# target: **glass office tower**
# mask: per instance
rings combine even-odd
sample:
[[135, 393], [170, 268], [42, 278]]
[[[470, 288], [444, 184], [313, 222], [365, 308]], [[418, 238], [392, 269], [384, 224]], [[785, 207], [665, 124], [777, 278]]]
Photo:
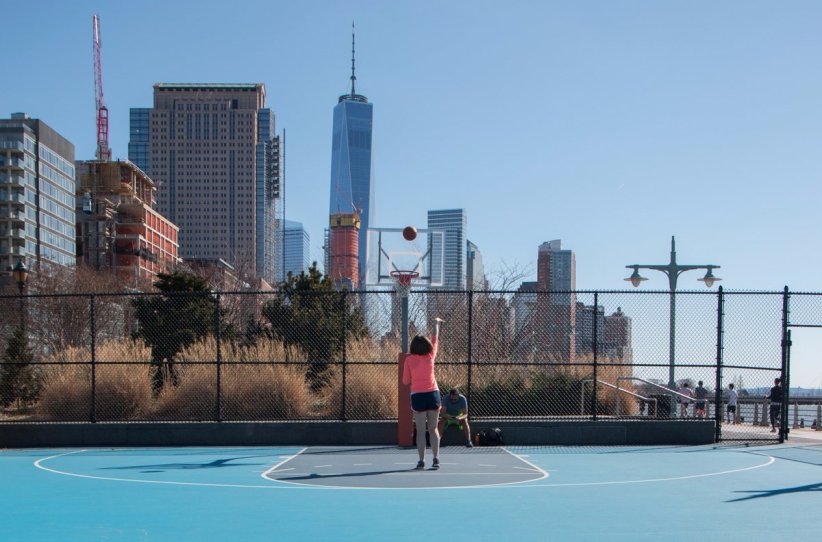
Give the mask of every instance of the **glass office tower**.
[[359, 283], [363, 284], [366, 267], [366, 232], [374, 222], [375, 194], [372, 176], [372, 134], [373, 104], [369, 103], [366, 97], [355, 93], [353, 67], [352, 59], [351, 93], [339, 97], [333, 116], [330, 207], [329, 216], [358, 214], [360, 219], [358, 254], [358, 265]]
[[310, 236], [305, 230], [302, 223], [285, 219], [284, 226], [278, 232], [278, 239], [280, 243], [281, 256], [277, 258], [277, 282], [284, 282], [290, 272], [295, 277], [303, 272], [307, 272], [310, 266]]
[[22, 259], [30, 268], [36, 263], [48, 261], [64, 266], [74, 266], [76, 261], [75, 180], [75, 149], [73, 144], [40, 120], [31, 118], [24, 113], [13, 113], [10, 119], [0, 119], [0, 264], [3, 270], [11, 269]]
[[[433, 264], [436, 269], [442, 264], [436, 260], [441, 253], [444, 260], [444, 266], [443, 289], [466, 290], [466, 235], [467, 217], [464, 209], [448, 209], [444, 210], [428, 210], [428, 229], [445, 230], [444, 245], [441, 249], [435, 246], [432, 252]], [[432, 238], [432, 243], [438, 243], [437, 238]]]
[[150, 176], [150, 158], [149, 121], [151, 109], [147, 108], [130, 108], [130, 136], [128, 146], [128, 156], [130, 161], [136, 165], [145, 173]]

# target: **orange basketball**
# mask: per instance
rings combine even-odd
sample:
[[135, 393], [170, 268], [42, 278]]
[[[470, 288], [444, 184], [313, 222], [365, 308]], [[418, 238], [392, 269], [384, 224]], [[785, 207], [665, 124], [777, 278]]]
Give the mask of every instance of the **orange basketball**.
[[404, 238], [409, 241], [413, 240], [416, 238], [417, 234], [417, 229], [412, 226], [408, 226], [404, 228], [402, 233]]

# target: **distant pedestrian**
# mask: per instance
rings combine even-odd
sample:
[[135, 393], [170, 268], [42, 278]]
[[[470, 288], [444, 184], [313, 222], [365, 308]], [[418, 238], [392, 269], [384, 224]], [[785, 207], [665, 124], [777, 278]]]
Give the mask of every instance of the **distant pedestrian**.
[[777, 421], [781, 419], [781, 409], [783, 396], [783, 392], [781, 384], [781, 378], [776, 378], [774, 381], [774, 385], [770, 390], [769, 394], [766, 398], [770, 401], [770, 414], [771, 432], [776, 432]]
[[703, 381], [700, 380], [697, 387], [694, 390], [694, 395], [696, 399], [694, 413], [697, 418], [705, 418], [707, 414], [707, 402], [708, 390], [703, 385]]
[[680, 403], [680, 417], [689, 417], [689, 406], [694, 396], [693, 391], [689, 386], [689, 385], [686, 381], [679, 390], [678, 402]]
[[728, 398], [726, 414], [727, 423], [737, 424], [737, 414], [738, 393], [735, 388], [733, 382], [728, 385], [729, 390], [728, 393]]

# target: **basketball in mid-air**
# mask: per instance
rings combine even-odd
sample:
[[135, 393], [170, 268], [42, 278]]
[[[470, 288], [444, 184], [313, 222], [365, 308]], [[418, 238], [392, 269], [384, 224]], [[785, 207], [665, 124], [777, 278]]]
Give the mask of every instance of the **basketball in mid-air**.
[[415, 227], [411, 226], [406, 226], [403, 230], [402, 235], [403, 233], [403, 236], [406, 240], [411, 241], [415, 239], [417, 235], [417, 231]]

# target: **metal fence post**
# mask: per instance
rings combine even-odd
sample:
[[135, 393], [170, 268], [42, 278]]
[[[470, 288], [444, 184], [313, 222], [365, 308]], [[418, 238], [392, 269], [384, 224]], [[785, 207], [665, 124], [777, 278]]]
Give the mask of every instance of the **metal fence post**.
[[724, 345], [723, 341], [724, 337], [724, 294], [723, 287], [719, 286], [717, 293], [717, 327], [716, 360], [715, 391], [715, 442], [719, 442], [721, 438], [721, 433], [723, 394], [722, 382], [723, 373], [722, 369], [723, 363]]
[[[593, 329], [593, 343], [592, 347], [593, 353], [593, 384], [591, 402], [592, 421], [597, 421], [598, 417], [597, 407], [598, 397], [598, 340], [597, 336], [598, 332], [598, 292], [594, 292]], [[619, 403], [619, 392], [617, 389], [617, 395], [616, 399], [618, 405]], [[583, 394], [584, 392], [584, 384], [583, 386]], [[615, 414], [619, 415], [619, 411]]]
[[216, 392], [215, 419], [218, 423], [222, 421], [221, 406], [221, 346], [221, 293], [217, 292], [215, 296], [215, 330], [216, 352]]
[[[472, 375], [472, 348], [473, 336], [472, 331], [473, 325], [473, 291], [468, 291], [468, 309], [467, 352], [467, 393], [466, 398], [470, 406], [471, 403]], [[471, 411], [470, 407], [468, 411], [469, 421], [471, 417]]]
[[783, 391], [782, 402], [780, 406], [780, 418], [779, 441], [781, 444], [786, 439], [788, 431], [787, 425], [788, 417], [789, 387], [789, 364], [791, 341], [791, 332], [789, 329], [789, 289], [786, 285], [783, 292], [782, 333], [781, 351], [782, 355], [781, 366], [781, 375]]
[[90, 321], [91, 369], [91, 395], [90, 420], [92, 423], [96, 423], [96, 346], [95, 303], [95, 296], [93, 293], [90, 297]]
[[342, 381], [341, 419], [343, 422], [347, 421], [346, 410], [346, 404], [347, 392], [346, 388], [347, 384], [347, 330], [348, 325], [347, 304], [347, 290], [343, 290], [341, 293], [341, 297], [340, 301], [342, 310]]

